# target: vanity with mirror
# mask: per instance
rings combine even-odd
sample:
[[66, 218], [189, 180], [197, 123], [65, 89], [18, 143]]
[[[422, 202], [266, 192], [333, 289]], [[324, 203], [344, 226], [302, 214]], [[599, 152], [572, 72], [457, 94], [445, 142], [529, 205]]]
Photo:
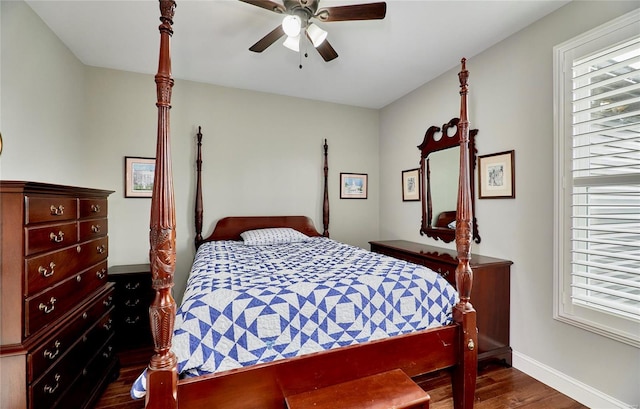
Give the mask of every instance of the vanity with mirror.
[[[422, 184], [422, 218], [420, 230], [420, 234], [447, 242], [455, 241], [455, 227], [457, 196], [457, 190], [459, 174], [460, 147], [459, 143], [458, 126], [459, 118], [454, 118], [441, 127], [431, 126], [427, 131], [423, 141], [418, 147], [421, 153], [420, 162], [420, 173]], [[472, 222], [473, 239], [476, 243], [480, 243], [480, 238], [475, 211], [475, 200], [474, 173], [476, 158], [475, 138], [478, 133], [478, 129], [470, 129], [469, 134], [469, 161], [471, 193], [473, 212], [474, 216]]]
[[[460, 162], [460, 136], [458, 132], [458, 118], [454, 118], [441, 127], [431, 126], [427, 131], [423, 141], [418, 147], [421, 153], [420, 166], [420, 175], [422, 186], [422, 218], [420, 230], [421, 234], [447, 243], [455, 240], [455, 228]], [[510, 275], [511, 261], [472, 253], [470, 263], [475, 278], [471, 294], [471, 301], [477, 312], [478, 344], [478, 360], [480, 365], [490, 362], [500, 362], [510, 366], [512, 361], [512, 352], [509, 339], [510, 327]], [[370, 241], [372, 251], [428, 267], [448, 280], [451, 285], [456, 286], [455, 271], [458, 264], [457, 253], [452, 250], [404, 240]], [[474, 242], [481, 243], [475, 213], [474, 171], [476, 160], [475, 139], [479, 130], [472, 128], [469, 132], [468, 154], [472, 205], [474, 216], [472, 220], [472, 232]]]

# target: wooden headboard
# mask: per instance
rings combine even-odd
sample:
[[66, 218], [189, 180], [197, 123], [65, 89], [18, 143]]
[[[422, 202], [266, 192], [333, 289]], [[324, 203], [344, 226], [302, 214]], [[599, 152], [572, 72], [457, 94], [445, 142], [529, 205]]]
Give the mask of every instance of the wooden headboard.
[[254, 229], [281, 227], [289, 227], [299, 231], [309, 236], [320, 236], [329, 237], [329, 209], [328, 186], [328, 144], [325, 138], [323, 147], [324, 156], [323, 163], [323, 175], [324, 179], [323, 188], [323, 233], [321, 234], [317, 231], [311, 219], [305, 216], [259, 216], [227, 217], [218, 221], [211, 235], [203, 239], [202, 233], [204, 208], [203, 204], [202, 171], [202, 129], [198, 126], [197, 142], [195, 209], [195, 243], [196, 249], [204, 242], [218, 240], [239, 240], [242, 232]]
[[212, 234], [201, 242], [217, 240], [240, 240], [240, 234], [245, 231], [257, 229], [287, 227], [294, 229], [310, 237], [319, 236], [323, 236], [316, 229], [311, 218], [304, 216], [251, 216], [247, 217], [226, 217], [219, 220], [216, 225]]

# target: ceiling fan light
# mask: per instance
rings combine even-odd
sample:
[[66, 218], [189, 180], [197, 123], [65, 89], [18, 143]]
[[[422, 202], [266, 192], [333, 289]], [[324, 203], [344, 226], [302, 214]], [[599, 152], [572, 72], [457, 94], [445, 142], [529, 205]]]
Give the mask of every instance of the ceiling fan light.
[[322, 44], [327, 37], [328, 33], [315, 24], [311, 23], [307, 29], [307, 33], [313, 44], [316, 48]]
[[288, 36], [286, 40], [284, 41], [283, 45], [293, 51], [298, 52], [299, 52], [299, 45], [300, 35], [293, 37], [292, 36]]
[[301, 30], [301, 25], [302, 23], [300, 17], [296, 15], [288, 15], [283, 18], [282, 27], [285, 33], [290, 37], [294, 37], [298, 36]]

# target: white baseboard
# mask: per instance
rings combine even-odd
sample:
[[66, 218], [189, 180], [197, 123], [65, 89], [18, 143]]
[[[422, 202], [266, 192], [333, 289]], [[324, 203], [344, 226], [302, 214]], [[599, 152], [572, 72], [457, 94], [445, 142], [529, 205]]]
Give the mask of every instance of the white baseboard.
[[553, 388], [586, 406], [593, 409], [631, 409], [635, 407], [629, 405], [599, 391], [594, 388], [564, 374], [523, 354], [513, 351], [512, 361], [513, 367], [523, 372], [541, 382]]

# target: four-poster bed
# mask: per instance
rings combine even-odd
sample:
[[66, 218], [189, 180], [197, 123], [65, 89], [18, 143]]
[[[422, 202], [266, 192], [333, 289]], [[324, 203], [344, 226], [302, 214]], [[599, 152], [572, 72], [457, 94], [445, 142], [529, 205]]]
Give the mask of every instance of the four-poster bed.
[[[460, 174], [456, 226], [456, 244], [459, 262], [456, 272], [456, 284], [459, 301], [452, 307], [450, 324], [324, 351], [178, 380], [177, 365], [179, 360], [171, 349], [177, 308], [171, 293], [175, 268], [175, 216], [169, 135], [172, 80], [169, 46], [176, 3], [172, 0], [160, 0], [161, 15], [159, 68], [156, 76], [158, 119], [155, 180], [151, 208], [150, 233], [150, 257], [153, 287], [157, 295], [149, 308], [155, 352], [146, 371], [146, 407], [157, 409], [188, 408], [284, 408], [286, 397], [396, 369], [402, 370], [410, 377], [451, 367], [454, 404], [459, 409], [473, 407], [477, 367], [477, 336], [475, 311], [469, 301], [472, 283], [472, 273], [469, 263], [470, 256], [472, 205], [470, 196], [468, 134], [466, 103], [468, 73], [463, 59], [460, 75], [461, 98], [459, 130], [460, 138]], [[325, 191], [323, 209], [324, 233], [318, 233], [309, 218], [298, 216], [227, 218], [220, 220], [211, 236], [202, 240], [202, 202], [200, 196], [196, 201], [196, 245], [206, 242], [214, 243], [237, 239], [248, 230], [288, 227], [313, 238], [328, 241], [328, 201], [326, 176], [328, 172], [325, 142]], [[197, 159], [197, 169], [201, 168], [200, 152]], [[202, 134], [198, 132], [198, 144], [200, 148]], [[414, 268], [409, 264], [403, 264], [401, 268]]]

